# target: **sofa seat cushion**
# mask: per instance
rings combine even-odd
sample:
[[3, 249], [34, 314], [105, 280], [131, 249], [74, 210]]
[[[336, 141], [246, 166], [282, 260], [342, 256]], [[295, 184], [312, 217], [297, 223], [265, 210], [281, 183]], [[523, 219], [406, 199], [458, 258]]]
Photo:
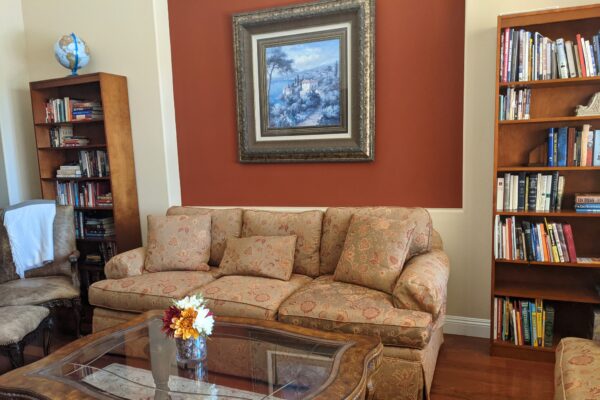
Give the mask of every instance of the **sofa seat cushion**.
[[317, 329], [367, 335], [380, 337], [383, 344], [409, 347], [420, 349], [424, 348], [429, 341], [431, 332], [433, 326], [431, 314], [424, 312], [399, 309], [394, 307], [392, 301], [392, 296], [376, 290], [342, 282], [335, 282], [332, 276], [321, 276], [295, 293], [280, 306], [278, 319], [283, 322]]
[[311, 282], [311, 278], [303, 275], [293, 274], [289, 281], [261, 277], [243, 276], [225, 276], [203, 287], [197, 292], [205, 298], [208, 308], [217, 316], [243, 317], [272, 320], [276, 318], [279, 307], [283, 301], [299, 289]]
[[586, 339], [571, 337], [561, 339], [556, 351], [555, 376], [555, 400], [597, 399], [600, 398], [600, 342]]
[[180, 299], [197, 289], [215, 280], [213, 271], [164, 271], [166, 272], [146, 273], [141, 275], [119, 279], [109, 279], [97, 282], [91, 285], [89, 289], [89, 300], [92, 305], [121, 311], [140, 312], [156, 309], [165, 309], [172, 304], [173, 299]]
[[58, 299], [72, 299], [80, 296], [79, 289], [75, 288], [70, 277], [62, 276], [53, 276], [49, 277], [43, 277], [19, 279], [0, 284], [0, 307], [8, 306], [35, 305]]
[[3, 346], [20, 342], [26, 335], [36, 330], [41, 322], [50, 314], [48, 308], [37, 306], [8, 306], [0, 308], [0, 345]]

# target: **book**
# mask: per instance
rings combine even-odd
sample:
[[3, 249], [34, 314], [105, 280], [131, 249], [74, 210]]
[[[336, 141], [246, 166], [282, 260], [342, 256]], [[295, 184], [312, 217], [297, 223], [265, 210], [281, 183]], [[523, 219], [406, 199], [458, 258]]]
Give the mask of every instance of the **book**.
[[526, 195], [525, 189], [526, 183], [526, 173], [524, 172], [519, 172], [518, 175], [518, 188], [517, 211], [525, 211]]
[[570, 224], [564, 224], [563, 223], [562, 228], [566, 242], [569, 258], [571, 260], [577, 260], [576, 250], [575, 248], [572, 229]]
[[600, 204], [600, 193], [576, 193], [575, 196], [575, 203], [578, 204], [592, 203], [596, 203]]
[[558, 66], [558, 72], [559, 78], [564, 79], [569, 77], [569, 74], [565, 46], [563, 38], [557, 38], [556, 41], [557, 60]]
[[590, 130], [588, 133], [587, 147], [586, 152], [586, 166], [593, 166], [593, 159], [594, 145], [594, 141], [595, 131]]
[[498, 177], [497, 179], [496, 202], [496, 210], [499, 211], [503, 211], [504, 209], [504, 178], [502, 177]]
[[559, 127], [557, 134], [557, 152], [556, 165], [560, 167], [567, 166], [567, 147], [568, 127]]
[[566, 41], [565, 42], [565, 48], [567, 60], [567, 64], [569, 73], [569, 78], [574, 78], [578, 76], [573, 53], [573, 42], [568, 40]]
[[567, 140], [567, 166], [575, 166], [574, 161], [575, 161], [574, 157], [575, 143], [575, 128], [573, 127], [569, 127], [568, 129]]
[[593, 147], [592, 166], [600, 166], [600, 130], [595, 130], [594, 132]]
[[545, 347], [552, 347], [553, 345], [554, 318], [554, 307], [550, 305], [545, 305], [544, 310], [545, 315], [544, 330], [544, 338], [543, 342]]
[[579, 166], [587, 166], [587, 159], [588, 145], [590, 129], [591, 126], [588, 124], [584, 124], [582, 130], [581, 134], [580, 151]]
[[577, 46], [578, 56], [581, 73], [580, 76], [584, 77], [588, 77], [589, 76], [587, 72], [586, 64], [584, 56], [585, 49], [585, 45], [580, 34], [576, 35]]
[[538, 177], [536, 173], [533, 173], [529, 175], [529, 179], [528, 202], [528, 210], [534, 212], [536, 211], [537, 187], [538, 183]]
[[547, 139], [548, 147], [548, 158], [547, 165], [551, 167], [556, 166], [555, 161], [555, 145], [554, 147], [555, 140], [556, 128], [549, 128], [548, 131], [548, 141]]

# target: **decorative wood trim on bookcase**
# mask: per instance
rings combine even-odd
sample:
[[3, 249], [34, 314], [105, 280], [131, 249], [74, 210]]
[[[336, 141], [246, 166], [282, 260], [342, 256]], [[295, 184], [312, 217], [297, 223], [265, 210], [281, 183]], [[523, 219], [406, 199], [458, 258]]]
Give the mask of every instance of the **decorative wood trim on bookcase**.
[[[578, 117], [574, 115], [574, 107], [585, 102], [594, 93], [600, 91], [600, 77], [582, 77], [536, 81], [500, 83], [500, 56], [501, 34], [505, 28], [525, 29], [555, 39], [562, 37], [566, 40], [574, 40], [577, 32], [588, 38], [600, 31], [600, 4], [586, 6], [556, 9], [499, 16], [497, 30], [494, 142], [493, 197], [491, 217], [493, 222], [496, 215], [543, 222], [544, 217], [557, 222], [567, 222], [572, 225], [576, 248], [580, 257], [600, 257], [600, 248], [593, 243], [600, 235], [600, 214], [578, 214], [572, 209], [575, 193], [583, 191], [600, 192], [600, 167], [537, 167], [527, 166], [527, 153], [536, 145], [542, 142], [548, 127], [563, 126], [580, 126], [585, 123], [597, 124], [600, 129], [600, 116]], [[592, 317], [591, 308], [600, 303], [600, 295], [593, 285], [600, 284], [600, 265], [594, 264], [543, 262], [511, 260], [495, 260], [492, 243], [491, 265], [490, 340], [491, 355], [545, 361], [554, 361], [554, 351], [561, 337], [568, 336], [584, 336]], [[554, 340], [552, 347], [540, 347], [520, 346], [494, 339], [494, 296], [509, 296], [517, 298], [541, 298], [555, 303]], [[496, 179], [506, 172], [547, 172], [559, 171], [566, 176], [565, 198], [567, 205], [561, 212], [530, 212], [496, 211]], [[499, 121], [499, 97], [501, 89], [526, 87], [531, 89], [531, 120]], [[496, 235], [492, 223], [492, 238]]]
[[[141, 246], [141, 232], [136, 183], [127, 86], [127, 77], [100, 72], [90, 74], [31, 82], [30, 87], [42, 197], [48, 199], [56, 199], [56, 181], [104, 181], [110, 183], [113, 200], [113, 207], [76, 207], [76, 211], [92, 212], [100, 211], [105, 215], [113, 215], [115, 223], [115, 236], [110, 238], [89, 238], [77, 240], [77, 246], [81, 253], [80, 263], [84, 260], [86, 254], [103, 242], [115, 241], [119, 253]], [[86, 100], [101, 100], [104, 115], [102, 119], [78, 121], [63, 123], [48, 123], [45, 119], [45, 106], [48, 99], [63, 97], [79, 98]], [[110, 169], [110, 176], [102, 178], [78, 178], [56, 179], [56, 171], [61, 164], [76, 159], [80, 150], [106, 150]], [[49, 130], [52, 126], [72, 124], [75, 135], [88, 136], [90, 140], [89, 146], [52, 148], [49, 141]], [[82, 291], [88, 290], [82, 287]]]

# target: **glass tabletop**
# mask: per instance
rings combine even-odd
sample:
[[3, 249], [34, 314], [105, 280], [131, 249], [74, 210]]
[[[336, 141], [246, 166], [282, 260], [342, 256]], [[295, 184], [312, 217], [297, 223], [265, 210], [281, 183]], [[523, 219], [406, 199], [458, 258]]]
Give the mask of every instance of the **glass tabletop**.
[[252, 399], [304, 399], [319, 393], [335, 378], [341, 356], [352, 343], [329, 340], [297, 334], [286, 331], [237, 323], [217, 321], [213, 333], [206, 341], [207, 356], [204, 362], [191, 366], [177, 362], [175, 339], [166, 337], [161, 331], [162, 323], [159, 317], [152, 317], [144, 322], [102, 337], [79, 349], [68, 356], [30, 374], [61, 381], [100, 399]]

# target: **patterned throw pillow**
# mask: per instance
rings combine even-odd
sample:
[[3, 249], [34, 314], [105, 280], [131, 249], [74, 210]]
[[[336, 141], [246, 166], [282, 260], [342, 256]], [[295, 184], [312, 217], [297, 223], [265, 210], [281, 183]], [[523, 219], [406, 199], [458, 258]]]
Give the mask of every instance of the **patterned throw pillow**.
[[297, 236], [293, 235], [289, 236], [255, 236], [243, 238], [228, 238], [224, 256], [218, 269], [218, 276], [231, 275], [240, 275], [266, 277], [289, 281], [292, 274], [294, 263], [294, 258]]
[[414, 222], [364, 216], [354, 214], [352, 217], [346, 238], [343, 251], [335, 271], [334, 280], [355, 284], [382, 291], [391, 294], [404, 264], [415, 228]]
[[210, 257], [211, 237], [211, 215], [199, 215], [155, 216], [149, 215], [148, 220], [148, 240], [146, 257], [144, 267], [146, 271], [153, 272], [180, 270], [209, 271], [209, 267], [207, 263]]

